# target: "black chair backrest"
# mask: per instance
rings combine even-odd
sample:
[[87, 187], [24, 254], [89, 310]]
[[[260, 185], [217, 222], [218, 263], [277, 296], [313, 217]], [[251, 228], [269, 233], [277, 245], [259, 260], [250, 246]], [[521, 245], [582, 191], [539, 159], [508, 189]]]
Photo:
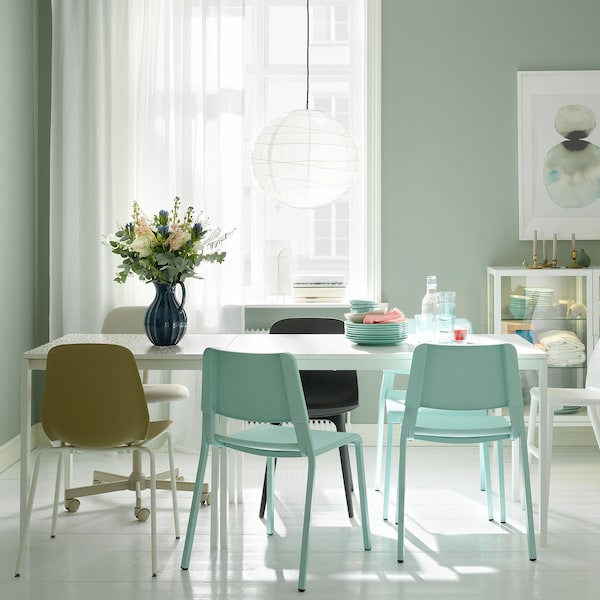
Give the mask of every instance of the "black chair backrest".
[[[356, 371], [338, 371], [302, 370], [300, 374], [310, 419], [325, 418], [345, 413], [357, 408], [359, 403], [358, 384]], [[269, 330], [271, 334], [295, 333], [310, 334], [344, 334], [344, 322], [334, 318], [304, 317], [282, 319], [274, 323]]]

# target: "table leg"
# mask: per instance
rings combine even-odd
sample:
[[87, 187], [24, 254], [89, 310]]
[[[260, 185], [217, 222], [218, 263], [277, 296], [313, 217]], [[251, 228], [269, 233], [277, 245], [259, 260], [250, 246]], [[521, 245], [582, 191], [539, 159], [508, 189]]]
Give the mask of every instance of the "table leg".
[[[374, 490], [379, 491], [381, 487], [381, 471], [382, 463], [383, 441], [385, 414], [385, 403], [386, 401], [380, 390], [379, 394], [378, 405], [377, 428], [376, 455], [375, 477], [374, 486]], [[381, 386], [383, 386], [387, 374], [383, 373]]]
[[20, 531], [22, 535], [27, 506], [30, 481], [31, 448], [32, 382], [32, 377], [30, 368], [27, 360], [23, 360], [21, 364], [21, 400], [20, 423], [21, 432], [20, 465]]
[[539, 417], [540, 421], [539, 436], [539, 466], [540, 488], [539, 513], [540, 515], [540, 535], [539, 542], [541, 546], [545, 546], [547, 541], [547, 533], [549, 504], [550, 474], [552, 458], [553, 424], [553, 408], [548, 400], [547, 393], [547, 369], [545, 365], [539, 369], [539, 382], [540, 398]]

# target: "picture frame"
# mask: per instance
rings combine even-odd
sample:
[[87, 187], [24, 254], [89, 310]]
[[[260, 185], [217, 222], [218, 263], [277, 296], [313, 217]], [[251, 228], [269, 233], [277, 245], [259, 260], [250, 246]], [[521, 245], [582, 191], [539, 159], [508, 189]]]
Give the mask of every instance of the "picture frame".
[[570, 239], [573, 233], [577, 239], [600, 239], [600, 122], [600, 71], [519, 71], [517, 75], [518, 117], [519, 236], [519, 240], [532, 240], [536, 231], [538, 239], [551, 239], [555, 233], [558, 239]]

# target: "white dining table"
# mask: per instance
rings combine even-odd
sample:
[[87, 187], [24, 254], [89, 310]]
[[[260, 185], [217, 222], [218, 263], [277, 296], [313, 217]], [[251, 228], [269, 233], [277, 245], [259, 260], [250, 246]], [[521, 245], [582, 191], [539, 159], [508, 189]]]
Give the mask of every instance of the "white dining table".
[[[321, 334], [289, 334], [267, 335], [245, 333], [241, 334], [187, 334], [177, 346], [159, 347], [152, 345], [145, 335], [133, 334], [69, 334], [26, 352], [22, 355], [21, 428], [21, 480], [20, 489], [21, 525], [25, 514], [30, 479], [31, 456], [32, 371], [45, 370], [47, 354], [55, 345], [81, 343], [111, 343], [125, 346], [131, 350], [140, 368], [145, 370], [174, 371], [178, 370], [201, 371], [204, 350], [209, 347], [241, 352], [267, 353], [274, 352], [288, 352], [295, 356], [300, 369], [333, 370], [381, 371], [385, 369], [409, 370], [414, 349], [419, 340], [411, 334], [400, 345], [380, 346], [355, 345], [343, 335]], [[473, 334], [468, 337], [471, 344], [486, 344], [509, 343], [515, 346], [520, 370], [536, 370], [541, 393], [540, 406], [540, 435], [537, 458], [540, 464], [539, 536], [541, 545], [546, 544], [552, 431], [548, 432], [548, 423], [552, 423], [552, 415], [546, 401], [547, 377], [546, 353], [517, 335], [503, 334]], [[218, 503], [222, 514], [226, 512], [227, 497], [226, 474], [228, 469], [224, 452], [218, 460], [215, 452], [212, 463], [211, 485], [213, 490], [220, 490], [218, 497], [211, 500]], [[224, 527], [217, 525], [214, 510], [211, 526], [212, 545], [216, 543], [216, 529], [221, 531], [221, 543], [224, 544]], [[515, 461], [513, 455], [513, 482], [517, 481]]]

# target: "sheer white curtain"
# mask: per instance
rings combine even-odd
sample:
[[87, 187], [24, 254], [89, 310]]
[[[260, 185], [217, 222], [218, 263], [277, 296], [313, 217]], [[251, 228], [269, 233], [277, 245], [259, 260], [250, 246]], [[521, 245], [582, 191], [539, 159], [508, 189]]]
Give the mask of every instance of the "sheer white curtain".
[[148, 215], [171, 208], [174, 197], [179, 195], [183, 209], [190, 205], [225, 231], [238, 228], [222, 247], [228, 252], [224, 264], [201, 267], [202, 280], [186, 280], [188, 332], [243, 330], [241, 236], [238, 222], [243, 194], [243, 32], [244, 0], [52, 0], [53, 34], [50, 193], [50, 337], [73, 332], [99, 331], [107, 310], [122, 304], [148, 304], [154, 296], [154, 287], [130, 278], [124, 285], [113, 282], [119, 260], [101, 241], [130, 219], [134, 199]]

